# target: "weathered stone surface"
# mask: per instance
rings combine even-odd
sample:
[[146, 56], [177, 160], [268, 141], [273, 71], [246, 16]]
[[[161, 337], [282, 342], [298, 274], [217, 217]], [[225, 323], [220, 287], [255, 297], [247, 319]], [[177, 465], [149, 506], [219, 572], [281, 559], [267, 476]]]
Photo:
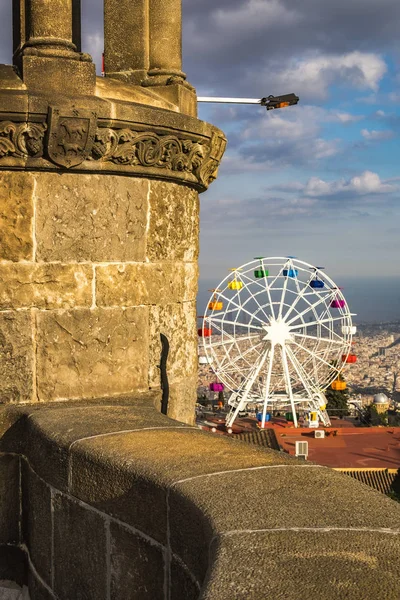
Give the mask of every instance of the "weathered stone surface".
[[19, 529], [20, 510], [19, 503], [19, 458], [15, 456], [5, 455], [0, 454], [0, 544], [18, 544], [20, 540]]
[[200, 591], [199, 587], [188, 573], [176, 559], [172, 559], [171, 564], [171, 600], [182, 600], [183, 598], [186, 600], [198, 600]]
[[44, 312], [38, 314], [37, 353], [37, 378], [39, 400], [53, 400], [59, 398], [93, 398], [111, 395], [124, 394], [147, 389], [148, 353], [148, 309], [144, 307], [122, 309], [98, 309], [92, 310], [80, 309], [64, 312]]
[[32, 230], [34, 186], [35, 184], [33, 175], [29, 173], [0, 172], [0, 259], [16, 261], [21, 260], [30, 260], [32, 257], [33, 247]]
[[104, 54], [105, 60], [105, 72], [108, 77], [117, 77], [140, 85], [141, 81], [146, 77], [149, 66], [149, 50], [148, 29], [149, 23], [148, 4], [143, 2], [132, 3], [131, 0], [104, 0], [105, 44]]
[[[73, 448], [71, 463], [72, 471], [70, 491], [76, 496], [117, 519], [130, 525], [163, 544], [167, 543], [167, 513], [166, 490], [158, 483], [148, 479], [145, 473], [133, 469], [117, 467], [115, 462], [116, 456], [111, 460], [101, 451], [96, 455], [88, 451], [86, 441]], [[105, 443], [109, 438], [102, 438]]]
[[166, 486], [179, 479], [220, 470], [236, 468], [243, 466], [268, 464], [272, 461], [287, 462], [291, 460], [274, 452], [270, 454], [256, 450], [244, 444], [232, 444], [229, 439], [216, 438], [194, 429], [185, 429], [175, 428], [168, 430], [153, 430], [115, 435], [84, 440], [75, 445], [72, 450], [72, 462], [71, 493], [144, 532], [162, 543], [166, 543]]
[[170, 303], [196, 299], [198, 269], [196, 263], [184, 263], [180, 262], [174, 263], [165, 262], [163, 263], [144, 263], [116, 264], [96, 267], [96, 305], [101, 306], [137, 306], [143, 304], [153, 304], [162, 305]]
[[27, 402], [33, 400], [33, 364], [32, 317], [30, 312], [8, 312], [0, 312], [0, 402]]
[[30, 598], [37, 600], [54, 600], [54, 596], [49, 590], [49, 588], [45, 587], [39, 579], [35, 575], [31, 570], [29, 570], [28, 579], [29, 590]]
[[259, 600], [263, 598], [283, 598], [293, 600], [301, 600], [312, 597], [327, 600], [364, 600], [372, 598], [378, 600], [397, 600], [400, 596], [400, 582], [398, 570], [399, 536], [385, 533], [344, 530], [340, 531], [301, 531], [245, 532], [222, 538], [211, 559], [215, 568], [201, 596], [201, 600]]
[[[200, 580], [204, 577], [208, 565], [204, 560], [210, 539], [204, 535], [204, 526], [205, 515], [211, 515], [214, 535], [223, 532], [286, 527], [322, 528], [326, 526], [361, 528], [367, 522], [369, 527], [387, 527], [387, 514], [393, 506], [393, 501], [375, 492], [376, 500], [386, 506], [386, 510], [377, 512], [369, 503], [371, 490], [324, 467], [302, 466], [295, 462], [282, 467], [275, 467], [259, 470], [251, 470], [219, 475], [215, 477], [205, 477], [177, 484], [170, 498], [170, 525], [172, 550], [178, 554]], [[240, 490], [240, 507], [233, 509], [230, 503], [233, 490]], [[400, 527], [400, 514], [393, 516], [390, 525], [394, 528]], [[198, 517], [194, 519], [192, 506], [196, 506]], [[305, 502], [305, 498], [309, 498], [311, 502]], [[253, 507], [249, 511], [243, 507]]]
[[1, 90], [26, 90], [26, 87], [11, 65], [6, 65], [2, 64], [0, 67], [0, 72]]
[[94, 93], [96, 75], [94, 63], [88, 62], [83, 62], [76, 60], [72, 60], [64, 59], [61, 66], [59, 60], [40, 56], [25, 56], [23, 59], [23, 79], [29, 90], [33, 92], [43, 93], [52, 98], [62, 89], [64, 93], [70, 96], [78, 96], [82, 94], [88, 95]]
[[0, 263], [0, 309], [33, 307], [46, 309], [69, 308], [83, 306], [90, 307], [92, 303], [92, 286], [93, 270], [90, 265], [72, 265], [25, 263]]
[[149, 6], [150, 18], [150, 66], [155, 75], [159, 72], [165, 76], [165, 84], [169, 76], [180, 71], [182, 67], [182, 4], [181, 0], [152, 0]]
[[110, 529], [111, 535], [111, 578], [110, 597], [114, 600], [164, 600], [164, 562], [163, 549], [152, 543], [116, 524], [111, 523]]
[[190, 262], [198, 259], [199, 213], [199, 202], [197, 192], [176, 184], [157, 181], [150, 181], [150, 216], [149, 239], [147, 249], [147, 257], [151, 262], [181, 260]]
[[168, 414], [171, 418], [193, 424], [195, 415], [195, 406], [197, 395], [198, 343], [196, 325], [196, 306], [194, 302], [185, 302], [177, 304], [171, 304], [164, 306], [155, 306], [150, 308], [150, 355], [149, 386], [156, 389], [161, 386], [160, 371], [161, 343], [160, 336], [162, 332], [167, 338], [170, 344], [167, 365], [167, 374], [169, 382], [169, 393]]
[[107, 563], [106, 530], [105, 521], [95, 512], [87, 509], [63, 495], [56, 493], [53, 500], [54, 512], [54, 591], [61, 600], [81, 599], [90, 600], [106, 600], [107, 596], [106, 588], [107, 580]]
[[145, 236], [148, 207], [147, 199], [149, 183], [145, 180], [108, 175], [61, 174], [43, 173], [38, 176], [36, 195], [39, 199], [37, 211], [37, 259], [49, 262], [54, 261], [95, 261], [99, 262], [116, 261], [142, 261], [145, 257]]
[[[196, 326], [196, 307], [195, 302], [186, 302], [184, 303], [169, 304], [165, 306], [155, 306], [150, 308], [150, 360], [149, 381], [151, 386], [160, 385], [160, 376], [159, 369], [161, 350], [160, 333], [165, 334], [170, 344], [167, 366], [168, 377], [170, 384], [176, 381], [181, 381], [187, 377], [195, 377], [197, 373], [197, 346], [198, 340]], [[196, 400], [194, 396], [193, 401], [193, 412]]]
[[197, 376], [191, 377], [188, 376], [180, 381], [176, 381], [169, 386], [168, 416], [171, 418], [191, 425], [195, 425], [195, 406], [197, 395], [198, 380]]
[[51, 586], [51, 561], [52, 529], [51, 506], [51, 494], [50, 489], [29, 467], [24, 460], [22, 472], [22, 507], [23, 513], [22, 518], [23, 536], [23, 540], [26, 544], [32, 561], [36, 570], [47, 584]]

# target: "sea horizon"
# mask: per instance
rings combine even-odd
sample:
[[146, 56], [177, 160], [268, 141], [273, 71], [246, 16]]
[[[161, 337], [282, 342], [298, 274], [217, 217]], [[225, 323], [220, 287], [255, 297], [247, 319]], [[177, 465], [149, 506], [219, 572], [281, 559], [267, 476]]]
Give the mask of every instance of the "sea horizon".
[[[343, 290], [344, 295], [351, 312], [356, 313], [356, 315], [353, 319], [355, 323], [363, 324], [386, 323], [400, 321], [400, 277], [359, 277], [343, 276], [336, 278]], [[216, 287], [220, 283], [210, 279], [199, 279], [199, 290], [197, 298], [197, 308], [198, 314], [203, 315], [211, 294], [208, 290]]]

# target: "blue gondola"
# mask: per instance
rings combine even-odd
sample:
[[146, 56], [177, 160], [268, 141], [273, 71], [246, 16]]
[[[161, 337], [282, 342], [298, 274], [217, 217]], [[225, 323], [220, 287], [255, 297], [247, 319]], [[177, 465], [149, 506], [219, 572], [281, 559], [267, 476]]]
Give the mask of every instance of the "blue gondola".
[[285, 277], [296, 278], [298, 275], [298, 270], [296, 269], [284, 269], [283, 272], [283, 276]]
[[310, 282], [310, 286], [314, 289], [320, 289], [324, 288], [324, 282], [318, 279], [315, 279]]

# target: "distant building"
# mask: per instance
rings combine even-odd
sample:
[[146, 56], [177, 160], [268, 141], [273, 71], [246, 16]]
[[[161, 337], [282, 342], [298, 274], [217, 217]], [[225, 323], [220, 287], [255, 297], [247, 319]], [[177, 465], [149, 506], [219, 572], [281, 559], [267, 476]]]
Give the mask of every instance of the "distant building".
[[374, 396], [373, 403], [378, 413], [383, 413], [388, 411], [390, 402], [388, 397], [383, 393], [379, 393]]

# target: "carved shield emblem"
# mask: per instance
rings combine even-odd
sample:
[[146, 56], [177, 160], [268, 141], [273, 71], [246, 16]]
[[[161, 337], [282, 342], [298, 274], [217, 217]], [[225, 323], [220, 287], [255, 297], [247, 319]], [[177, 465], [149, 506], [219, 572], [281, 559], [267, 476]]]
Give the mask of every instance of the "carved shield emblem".
[[97, 115], [94, 111], [78, 109], [74, 106], [66, 107], [50, 107], [49, 114], [49, 124], [48, 145], [47, 150], [49, 158], [55, 163], [66, 168], [71, 168], [79, 165], [89, 157], [94, 143], [97, 124]]

